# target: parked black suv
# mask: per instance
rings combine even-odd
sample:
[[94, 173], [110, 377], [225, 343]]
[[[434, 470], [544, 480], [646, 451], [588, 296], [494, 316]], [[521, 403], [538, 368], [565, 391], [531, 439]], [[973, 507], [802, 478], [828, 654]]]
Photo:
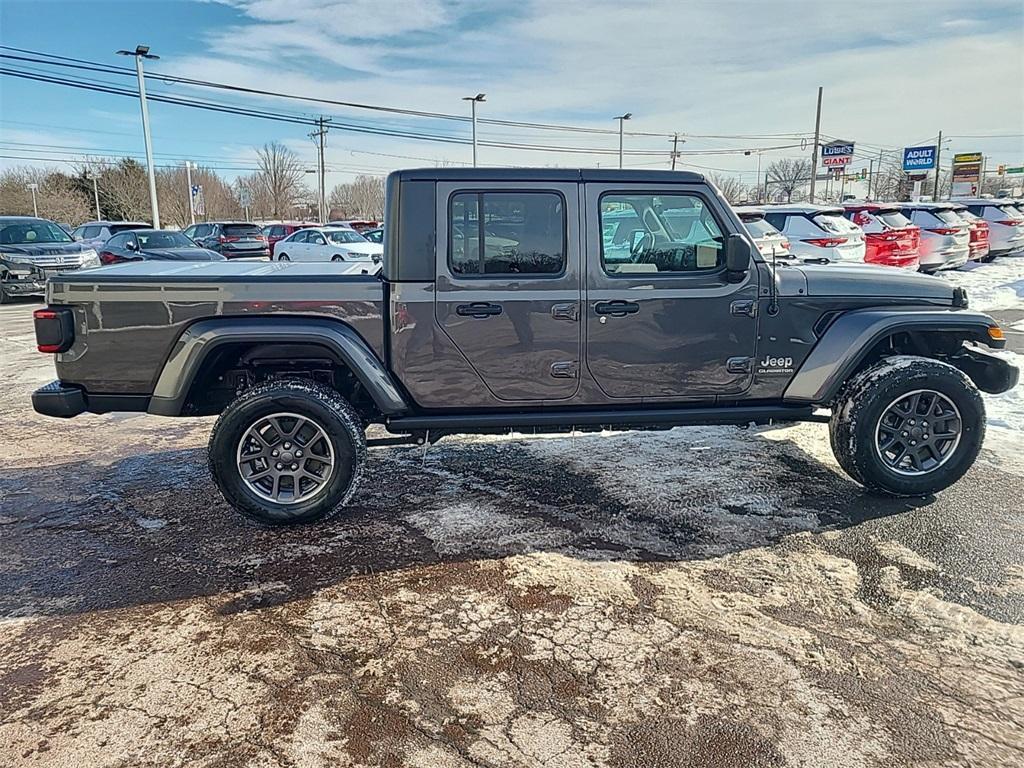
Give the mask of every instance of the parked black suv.
[[228, 259], [242, 257], [270, 257], [270, 250], [268, 239], [258, 225], [246, 222], [207, 222], [190, 225], [183, 233], [201, 247], [221, 253]]

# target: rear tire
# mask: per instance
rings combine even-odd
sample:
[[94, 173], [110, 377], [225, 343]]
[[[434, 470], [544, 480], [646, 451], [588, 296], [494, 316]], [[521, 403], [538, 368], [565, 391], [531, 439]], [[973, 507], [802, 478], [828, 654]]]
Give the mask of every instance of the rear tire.
[[309, 381], [271, 381], [256, 386], [242, 394], [225, 409], [214, 427], [209, 443], [208, 462], [213, 478], [227, 501], [244, 516], [268, 526], [318, 521], [335, 515], [353, 492], [365, 463], [366, 445], [362, 421], [352, 406], [333, 389]]
[[278, 261], [290, 261], [289, 255], [282, 253], [277, 258]]
[[14, 301], [13, 297], [6, 292], [1, 286], [0, 288], [0, 305], [5, 305], [11, 303]]
[[830, 424], [830, 438], [833, 451], [840, 465], [853, 479], [872, 490], [895, 496], [925, 496], [941, 491], [961, 478], [973, 464], [980, 450], [985, 432], [985, 411], [980, 393], [967, 375], [953, 366], [934, 359], [910, 356], [896, 356], [884, 360], [854, 375], [836, 402]]

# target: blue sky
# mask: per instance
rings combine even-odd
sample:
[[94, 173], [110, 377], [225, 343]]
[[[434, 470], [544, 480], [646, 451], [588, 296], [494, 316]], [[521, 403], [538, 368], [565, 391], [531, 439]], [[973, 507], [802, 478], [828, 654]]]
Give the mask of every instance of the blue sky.
[[[113, 51], [144, 42], [163, 58], [148, 70], [296, 94], [466, 115], [465, 94], [487, 92], [480, 116], [614, 128], [613, 116], [631, 111], [631, 131], [686, 135], [684, 151], [799, 145], [764, 153], [764, 159], [808, 154], [793, 138], [728, 138], [811, 132], [816, 86], [824, 85], [823, 132], [858, 142], [857, 166], [883, 150], [926, 142], [942, 128], [952, 151], [985, 151], [991, 164], [1024, 162], [1024, 4], [1017, 0], [827, 3], [797, 0], [757, 1], [652, 0], [644, 3], [556, 0], [505, 2], [262, 0], [75, 2], [5, 0], [0, 6], [0, 43], [121, 66], [132, 63]], [[142, 154], [137, 100], [0, 76], [0, 155], [63, 158], [81, 155]], [[235, 175], [253, 164], [254, 147], [271, 140], [283, 141], [313, 167], [315, 152], [306, 127], [150, 103], [157, 163], [174, 164], [188, 158]], [[381, 174], [400, 166], [469, 162], [470, 147], [335, 130], [328, 137], [329, 186], [363, 172]], [[312, 116], [324, 111], [338, 122], [469, 138], [468, 124], [237, 95], [162, 82], [154, 76], [147, 84], [152, 92], [200, 97]], [[480, 139], [616, 150], [615, 135], [558, 133], [482, 124]], [[481, 163], [575, 165], [615, 164], [615, 155], [552, 153], [482, 147]], [[685, 156], [682, 167], [737, 172], [752, 184], [756, 159], [734, 154]], [[629, 158], [631, 164], [667, 168], [669, 143], [663, 136], [629, 136], [626, 147], [652, 153]], [[62, 73], [132, 85], [132, 79], [68, 70]], [[39, 66], [5, 59], [5, 66]], [[25, 163], [9, 156], [1, 165]]]

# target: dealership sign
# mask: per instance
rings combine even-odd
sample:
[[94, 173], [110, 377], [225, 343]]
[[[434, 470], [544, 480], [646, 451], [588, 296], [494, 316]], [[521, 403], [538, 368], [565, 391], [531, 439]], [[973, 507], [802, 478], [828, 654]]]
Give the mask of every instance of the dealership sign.
[[932, 145], [931, 146], [909, 147], [904, 149], [903, 160], [903, 170], [906, 172], [913, 172], [926, 171], [934, 168], [935, 164], [936, 146]]
[[822, 146], [822, 158], [824, 167], [835, 168], [845, 166], [852, 162], [854, 150], [854, 143], [850, 142], [834, 142]]
[[976, 163], [980, 164], [982, 160], [982, 153], [978, 152], [973, 153], [965, 153], [955, 154], [953, 158], [953, 164], [972, 164]]

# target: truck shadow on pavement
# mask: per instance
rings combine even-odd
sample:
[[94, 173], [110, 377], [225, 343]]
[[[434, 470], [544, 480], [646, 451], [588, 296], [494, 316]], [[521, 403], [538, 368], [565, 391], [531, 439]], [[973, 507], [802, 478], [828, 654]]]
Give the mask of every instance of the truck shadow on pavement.
[[775, 543], [788, 534], [838, 529], [929, 504], [929, 499], [899, 500], [873, 497], [787, 440], [768, 440], [752, 433], [680, 430], [649, 436], [630, 434], [546, 440], [465, 440], [422, 449], [373, 449], [362, 483], [346, 510], [333, 521], [271, 530], [245, 521], [225, 503], [208, 475], [202, 449], [158, 452], [124, 458], [109, 465], [93, 462], [0, 472], [0, 616], [59, 615], [163, 603], [204, 596], [228, 596], [220, 611], [229, 613], [283, 604], [360, 574], [545, 551], [591, 560], [674, 561], [704, 558]]

